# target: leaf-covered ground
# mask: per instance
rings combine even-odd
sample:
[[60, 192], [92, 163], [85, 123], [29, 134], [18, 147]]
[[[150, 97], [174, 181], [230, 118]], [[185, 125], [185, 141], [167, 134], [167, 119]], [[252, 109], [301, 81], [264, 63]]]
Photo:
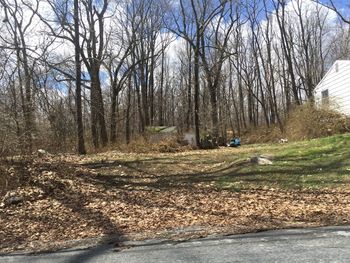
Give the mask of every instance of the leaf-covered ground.
[[[341, 135], [312, 141], [279, 145], [261, 145], [245, 146], [239, 149], [225, 148], [208, 151], [192, 151], [170, 154], [137, 154], [110, 152], [80, 157], [72, 155], [60, 156], [47, 156], [26, 162], [14, 160], [2, 164], [0, 171], [6, 180], [6, 186], [0, 191], [1, 199], [5, 200], [10, 195], [20, 196], [22, 200], [18, 204], [0, 205], [0, 251], [4, 253], [13, 251], [26, 250], [56, 249], [67, 245], [66, 241], [105, 236], [126, 236], [130, 238], [172, 237], [172, 230], [186, 228], [197, 229], [196, 235], [204, 235], [223, 232], [238, 233], [276, 228], [344, 224], [350, 224], [350, 135]], [[257, 166], [248, 162], [247, 158], [258, 153], [273, 156], [273, 165], [265, 166]], [[16, 178], [16, 183], [11, 182], [10, 178]]]

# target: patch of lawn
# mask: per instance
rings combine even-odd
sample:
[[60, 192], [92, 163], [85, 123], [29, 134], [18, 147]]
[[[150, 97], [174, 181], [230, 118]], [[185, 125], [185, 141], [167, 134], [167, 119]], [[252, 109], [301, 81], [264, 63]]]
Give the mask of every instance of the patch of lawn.
[[[108, 178], [125, 182], [128, 186], [132, 188], [128, 182], [129, 178], [133, 178], [134, 183], [139, 189], [140, 185], [161, 190], [179, 187], [191, 187], [197, 184], [202, 184], [221, 189], [228, 189], [234, 191], [275, 188], [286, 189], [311, 189], [336, 188], [349, 189], [350, 177], [350, 134], [329, 137], [285, 144], [262, 144], [248, 145], [238, 148], [222, 148], [214, 150], [198, 151], [190, 151], [178, 153], [146, 154], [133, 154], [113, 153], [109, 152], [90, 156], [83, 161], [84, 165], [95, 170], [107, 180]], [[261, 166], [251, 164], [248, 160], [252, 156], [265, 154], [273, 157], [273, 165]]]
[[271, 154], [274, 156], [273, 165], [266, 166], [248, 165], [244, 167], [235, 173], [228, 173], [220, 177], [217, 182], [218, 187], [233, 190], [269, 188], [306, 189], [339, 188], [349, 189], [350, 181], [350, 134], [345, 134], [324, 138], [281, 145], [268, 145], [258, 148], [257, 154]]

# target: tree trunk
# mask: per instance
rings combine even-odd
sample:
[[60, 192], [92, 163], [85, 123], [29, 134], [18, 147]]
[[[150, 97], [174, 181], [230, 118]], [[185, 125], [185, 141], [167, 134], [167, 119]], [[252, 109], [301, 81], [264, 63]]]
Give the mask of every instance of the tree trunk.
[[159, 126], [163, 126], [164, 125], [164, 121], [163, 104], [163, 99], [164, 81], [164, 75], [165, 65], [164, 67], [165, 59], [165, 52], [164, 49], [162, 53], [161, 70], [161, 75], [159, 91], [158, 111], [158, 124]]
[[106, 128], [104, 110], [102, 94], [100, 83], [99, 74], [99, 70], [97, 66], [93, 65], [90, 72], [91, 80], [91, 125], [93, 141], [95, 148], [99, 147], [100, 142], [102, 146], [106, 146], [108, 142], [107, 130]]
[[214, 138], [218, 138], [219, 136], [219, 126], [218, 115], [217, 96], [217, 87], [213, 86], [210, 86], [209, 91], [210, 95], [211, 111], [212, 129], [212, 134]]
[[188, 61], [188, 79], [187, 98], [187, 108], [186, 123], [186, 127], [187, 131], [189, 131], [191, 130], [192, 122], [192, 48], [187, 45], [188, 50], [189, 54]]
[[128, 84], [127, 97], [126, 116], [125, 129], [125, 133], [126, 143], [129, 144], [130, 142], [130, 118], [131, 100], [131, 84], [132, 86], [131, 79], [131, 73], [128, 78]]
[[117, 103], [117, 96], [118, 96], [116, 87], [115, 89], [114, 87], [112, 91], [111, 103], [111, 107], [110, 126], [110, 139], [111, 143], [115, 143], [116, 141], [117, 115], [116, 111]]
[[79, 7], [78, 0], [74, 0], [74, 21], [75, 39], [74, 38], [75, 45], [75, 56], [76, 78], [76, 112], [77, 116], [76, 120], [77, 126], [77, 139], [78, 143], [77, 146], [77, 150], [78, 154], [86, 154], [85, 144], [84, 139], [84, 132], [82, 112], [81, 89], [81, 67], [80, 54], [79, 31]]
[[196, 144], [199, 148], [200, 146], [200, 129], [199, 110], [199, 93], [200, 89], [199, 68], [199, 61], [200, 57], [199, 56], [200, 36], [197, 35], [197, 44], [195, 49], [194, 50], [194, 103], [195, 131], [195, 136]]
[[147, 70], [145, 73], [145, 68], [147, 69], [147, 66], [147, 65], [142, 64], [140, 72], [140, 76], [141, 92], [142, 102], [143, 120], [144, 120], [143, 124], [142, 131], [144, 131], [145, 127], [150, 125], [149, 116], [148, 92], [147, 81]]

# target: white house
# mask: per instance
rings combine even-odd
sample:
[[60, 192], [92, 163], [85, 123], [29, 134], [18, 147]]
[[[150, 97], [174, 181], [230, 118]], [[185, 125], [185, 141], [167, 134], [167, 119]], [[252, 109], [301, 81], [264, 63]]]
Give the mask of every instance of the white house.
[[350, 60], [337, 60], [329, 70], [320, 82], [315, 89], [315, 95], [316, 101], [320, 103], [321, 105], [330, 103], [335, 109], [347, 115], [350, 115]]

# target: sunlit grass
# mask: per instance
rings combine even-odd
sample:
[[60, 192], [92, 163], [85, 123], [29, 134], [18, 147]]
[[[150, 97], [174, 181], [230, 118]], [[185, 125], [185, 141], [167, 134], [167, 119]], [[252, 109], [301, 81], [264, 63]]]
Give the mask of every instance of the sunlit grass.
[[273, 165], [267, 166], [247, 166], [241, 169], [238, 174], [228, 174], [220, 178], [217, 183], [220, 187], [237, 191], [237, 190], [276, 187], [279, 188], [305, 189], [338, 188], [350, 189], [350, 134], [346, 135], [340, 135], [324, 138], [288, 144], [282, 146], [268, 145], [264, 148], [260, 149], [260, 153], [267, 151], [274, 155]]
[[[212, 150], [190, 151], [175, 153], [126, 154], [118, 152], [110, 152], [89, 156], [82, 162], [94, 169], [94, 164], [101, 164], [95, 168], [101, 175], [115, 177], [126, 175], [141, 179], [151, 176], [159, 178], [150, 183], [152, 188], [165, 189], [170, 186], [175, 187], [191, 186], [197, 184], [207, 184], [211, 187], [236, 191], [271, 188], [294, 189], [314, 189], [335, 188], [350, 189], [350, 134], [331, 136], [330, 137], [283, 144], [264, 144], [246, 145], [239, 148], [223, 148]], [[249, 158], [257, 155], [267, 155], [272, 158], [273, 164], [266, 166], [260, 166], [249, 163]], [[110, 163], [113, 165], [104, 167], [103, 163]]]

